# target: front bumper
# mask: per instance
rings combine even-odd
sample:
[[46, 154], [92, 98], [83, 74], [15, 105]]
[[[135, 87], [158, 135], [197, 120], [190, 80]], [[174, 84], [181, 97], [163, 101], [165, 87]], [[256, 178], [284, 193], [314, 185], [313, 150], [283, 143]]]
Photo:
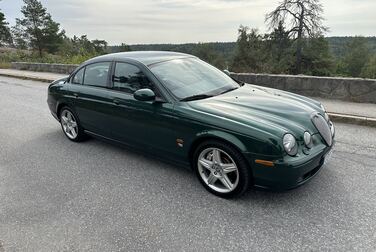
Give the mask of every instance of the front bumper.
[[326, 155], [331, 151], [335, 144], [334, 142], [329, 148], [327, 146], [308, 155], [294, 158], [288, 157], [284, 159], [276, 160], [273, 167], [268, 167], [254, 162], [258, 157], [248, 157], [248, 159], [251, 164], [253, 175], [254, 186], [260, 188], [277, 191], [280, 191], [292, 189], [304, 184], [314, 177], [319, 172], [323, 166]]

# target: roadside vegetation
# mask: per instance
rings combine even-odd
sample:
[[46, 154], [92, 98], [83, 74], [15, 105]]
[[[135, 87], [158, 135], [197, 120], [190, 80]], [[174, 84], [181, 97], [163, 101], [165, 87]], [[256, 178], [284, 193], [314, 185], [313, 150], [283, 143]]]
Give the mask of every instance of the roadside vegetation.
[[172, 44], [138, 45], [128, 45], [124, 43], [117, 46], [109, 46], [105, 40], [96, 39], [91, 40], [85, 35], [80, 35], [69, 37], [38, 0], [24, 0], [24, 4], [21, 10], [22, 17], [16, 20], [16, 25], [11, 28], [0, 10], [0, 68], [10, 67], [10, 62], [17, 61], [53, 63], [78, 64], [92, 57], [109, 53], [136, 50], [160, 50], [184, 52], [195, 55], [221, 69], [228, 69], [234, 72], [243, 72], [285, 74], [302, 74], [320, 76], [338, 76], [376, 78], [376, 37], [324, 37], [329, 28], [324, 26], [323, 7], [319, 0], [284, 0], [272, 11], [266, 14], [265, 21], [269, 29], [268, 33], [262, 34], [255, 28], [241, 25], [238, 30], [238, 38], [236, 42], [194, 43], [176, 45]]

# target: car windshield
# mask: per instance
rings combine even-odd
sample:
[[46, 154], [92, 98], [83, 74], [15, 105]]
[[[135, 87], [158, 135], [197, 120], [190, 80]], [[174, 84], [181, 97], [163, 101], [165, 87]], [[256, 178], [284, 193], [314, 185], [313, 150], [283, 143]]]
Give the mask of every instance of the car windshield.
[[196, 58], [184, 58], [182, 59], [176, 59], [155, 64], [150, 66], [151, 70], [168, 89], [180, 100], [187, 100], [202, 99], [233, 90], [239, 87], [239, 84], [224, 73], [216, 68]]

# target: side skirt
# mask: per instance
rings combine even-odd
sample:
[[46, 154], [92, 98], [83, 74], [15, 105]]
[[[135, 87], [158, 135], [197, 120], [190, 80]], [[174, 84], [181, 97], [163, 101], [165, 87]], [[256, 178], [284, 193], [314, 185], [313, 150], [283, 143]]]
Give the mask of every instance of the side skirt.
[[84, 130], [85, 133], [93, 137], [111, 144], [115, 144], [115, 145], [137, 153], [145, 155], [145, 154], [150, 157], [169, 164], [172, 165], [191, 170], [191, 167], [189, 162], [171, 157], [167, 156], [167, 155], [162, 157], [158, 155], [155, 155], [155, 151], [151, 148], [143, 148], [137, 147], [128, 143], [120, 141], [100, 135], [90, 131], [86, 130]]

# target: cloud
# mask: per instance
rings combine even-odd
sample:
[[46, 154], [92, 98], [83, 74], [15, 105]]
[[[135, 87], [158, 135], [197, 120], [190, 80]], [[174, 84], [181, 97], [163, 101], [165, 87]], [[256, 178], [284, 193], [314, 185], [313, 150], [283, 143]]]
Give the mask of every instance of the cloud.
[[[58, 21], [70, 36], [75, 35], [86, 34], [91, 38], [105, 39], [112, 44], [117, 44], [123, 42], [131, 44], [136, 43], [172, 43], [218, 41], [235, 41], [237, 36], [237, 28], [241, 24], [259, 28], [263, 33], [266, 29], [264, 19], [266, 13], [274, 9], [280, 0], [154, 0], [74, 0], [41, 0], [56, 21]], [[375, 35], [376, 20], [373, 12], [376, 8], [376, 0], [323, 0], [323, 4], [325, 9], [326, 25], [332, 29], [329, 35]], [[13, 19], [17, 14], [16, 9], [20, 10], [21, 0], [4, 0], [0, 3], [7, 5], [1, 7], [7, 16]]]

